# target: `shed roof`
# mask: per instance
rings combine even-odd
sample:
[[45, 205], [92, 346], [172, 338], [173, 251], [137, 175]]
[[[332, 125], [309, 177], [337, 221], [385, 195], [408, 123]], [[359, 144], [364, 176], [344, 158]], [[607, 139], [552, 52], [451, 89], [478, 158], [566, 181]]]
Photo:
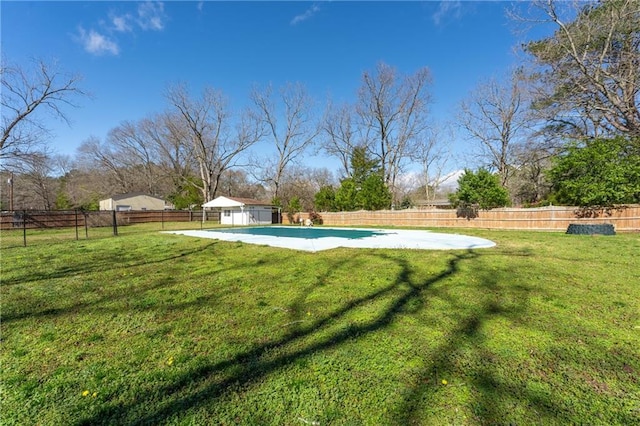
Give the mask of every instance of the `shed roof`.
[[202, 207], [232, 207], [255, 206], [266, 206], [270, 207], [273, 205], [271, 203], [248, 198], [228, 197], [220, 196], [202, 205]]

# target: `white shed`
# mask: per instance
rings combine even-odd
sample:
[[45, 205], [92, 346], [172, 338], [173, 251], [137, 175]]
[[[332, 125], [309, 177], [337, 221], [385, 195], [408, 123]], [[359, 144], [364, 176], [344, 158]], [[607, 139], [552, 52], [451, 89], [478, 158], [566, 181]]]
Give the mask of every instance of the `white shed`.
[[202, 205], [203, 208], [212, 208], [220, 210], [220, 223], [226, 225], [248, 225], [269, 224], [273, 224], [273, 207], [271, 204], [256, 200], [244, 198], [228, 197], [220, 196]]

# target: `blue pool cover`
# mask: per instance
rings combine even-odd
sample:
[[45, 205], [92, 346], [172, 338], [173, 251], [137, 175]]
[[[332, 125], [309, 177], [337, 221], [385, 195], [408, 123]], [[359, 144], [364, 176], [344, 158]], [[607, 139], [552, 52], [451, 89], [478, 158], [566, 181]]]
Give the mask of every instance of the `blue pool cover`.
[[463, 235], [434, 233], [426, 230], [379, 229], [316, 227], [312, 228], [292, 226], [257, 226], [255, 227], [219, 228], [204, 230], [166, 231], [168, 232], [202, 238], [209, 238], [225, 241], [236, 241], [282, 248], [314, 252], [342, 247], [347, 248], [425, 249], [435, 250], [446, 249], [473, 249], [495, 247], [495, 243], [485, 239]]
[[282, 237], [308, 239], [315, 239], [333, 237], [349, 239], [357, 239], [386, 234], [374, 230], [352, 229], [321, 228], [303, 227], [268, 227], [228, 228], [209, 229], [209, 232], [219, 232], [237, 234], [259, 235], [264, 236]]

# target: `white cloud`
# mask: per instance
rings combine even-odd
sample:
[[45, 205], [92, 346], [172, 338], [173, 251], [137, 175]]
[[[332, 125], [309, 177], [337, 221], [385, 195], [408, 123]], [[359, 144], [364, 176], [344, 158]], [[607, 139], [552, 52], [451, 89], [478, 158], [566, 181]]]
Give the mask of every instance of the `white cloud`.
[[202, 11], [204, 6], [204, 1], [199, 1], [196, 6], [198, 11]]
[[88, 33], [81, 27], [79, 30], [79, 38], [85, 50], [90, 53], [96, 55], [110, 54], [115, 55], [119, 55], [119, 48], [116, 43], [105, 36], [92, 29]]
[[131, 32], [133, 29], [131, 25], [131, 15], [126, 14], [119, 16], [111, 16], [111, 20], [114, 30], [118, 32]]
[[307, 20], [316, 14], [320, 9], [319, 5], [314, 4], [308, 9], [303, 13], [295, 16], [291, 21], [290, 24], [292, 25], [296, 25]]
[[92, 29], [88, 31], [79, 26], [79, 32], [77, 39], [82, 45], [86, 52], [96, 55], [101, 55], [105, 54], [118, 55], [120, 51], [118, 40], [124, 33], [134, 33], [138, 31], [160, 31], [164, 29], [167, 16], [164, 11], [164, 3], [159, 1], [149, 1], [137, 4], [137, 10], [121, 14], [109, 13], [109, 20], [102, 19], [98, 21], [96, 26], [101, 30], [99, 31]]
[[152, 30], [159, 31], [164, 29], [164, 22], [166, 18], [164, 11], [164, 4], [161, 2], [152, 2], [151, 1], [140, 4], [138, 8], [138, 17], [137, 22], [141, 29], [146, 30]]
[[462, 15], [462, 6], [461, 1], [455, 0], [457, 1], [441, 1], [439, 5], [438, 9], [432, 16], [433, 22], [437, 25], [441, 25], [444, 19], [450, 17], [455, 19], [459, 19]]

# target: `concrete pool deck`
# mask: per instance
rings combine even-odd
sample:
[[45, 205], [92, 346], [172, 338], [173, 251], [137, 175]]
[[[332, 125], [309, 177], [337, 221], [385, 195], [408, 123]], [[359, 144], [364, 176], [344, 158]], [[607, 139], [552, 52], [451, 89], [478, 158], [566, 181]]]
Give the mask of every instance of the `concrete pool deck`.
[[445, 234], [422, 230], [409, 230], [358, 228], [334, 228], [322, 227], [317, 229], [364, 230], [375, 231], [375, 235], [361, 238], [343, 238], [337, 237], [315, 238], [301, 238], [283, 237], [268, 235], [261, 235], [243, 234], [224, 232], [224, 229], [174, 231], [164, 231], [168, 233], [203, 238], [216, 239], [224, 241], [238, 241], [246, 243], [313, 252], [332, 249], [339, 247], [352, 248], [420, 249], [425, 250], [449, 250], [489, 248], [495, 246], [494, 242], [481, 238], [456, 234]]

